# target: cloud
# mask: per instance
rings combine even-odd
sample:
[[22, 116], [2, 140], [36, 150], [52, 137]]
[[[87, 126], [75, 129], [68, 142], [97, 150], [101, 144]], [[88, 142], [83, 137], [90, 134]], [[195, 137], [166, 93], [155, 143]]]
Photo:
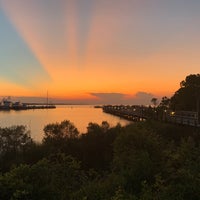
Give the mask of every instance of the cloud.
[[[94, 98], [88, 98], [84, 99], [76, 98], [72, 99], [66, 98], [49, 98], [49, 103], [74, 104], [110, 104], [137, 105], [148, 105], [151, 103], [151, 99], [156, 96], [153, 95], [153, 94], [139, 91], [141, 92], [138, 92], [133, 95], [129, 95], [122, 93], [90, 93], [90, 95]], [[16, 97], [12, 96], [11, 99], [13, 101], [19, 101], [29, 103], [46, 103], [48, 98], [44, 97], [30, 97], [20, 96]], [[3, 97], [4, 96], [0, 97], [2, 99]]]
[[133, 99], [134, 100], [134, 104], [138, 104], [149, 105], [151, 100], [154, 96], [153, 94], [139, 91], [139, 92], [136, 93]]
[[97, 102], [99, 103], [103, 103], [110, 104], [108, 103], [115, 104], [119, 104], [120, 102], [122, 103], [125, 99], [125, 97], [126, 95], [122, 93], [89, 93], [93, 96], [97, 97]]
[[150, 104], [150, 100], [154, 97], [154, 95], [150, 93], [140, 91], [135, 94], [130, 96], [130, 95], [125, 94], [121, 93], [89, 93], [93, 96], [97, 97], [97, 98], [96, 102], [102, 104], [124, 104], [141, 105], [148, 105]]

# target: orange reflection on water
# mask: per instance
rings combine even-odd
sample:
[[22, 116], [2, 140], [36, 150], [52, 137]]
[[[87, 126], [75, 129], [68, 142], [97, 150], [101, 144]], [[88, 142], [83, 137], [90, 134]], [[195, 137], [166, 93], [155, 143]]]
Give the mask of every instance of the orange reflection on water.
[[118, 122], [123, 126], [131, 123], [118, 117], [108, 114], [102, 112], [102, 109], [96, 109], [91, 106], [80, 106], [71, 105], [67, 106], [59, 106], [55, 109], [43, 110], [35, 110], [9, 111], [5, 112], [1, 111], [0, 114], [0, 127], [15, 125], [26, 125], [31, 131], [31, 137], [37, 141], [41, 141], [43, 137], [43, 129], [46, 124], [60, 122], [64, 120], [70, 120], [78, 129], [80, 133], [86, 133], [88, 122], [92, 122], [100, 124], [104, 121], [107, 121], [111, 126], [115, 126]]

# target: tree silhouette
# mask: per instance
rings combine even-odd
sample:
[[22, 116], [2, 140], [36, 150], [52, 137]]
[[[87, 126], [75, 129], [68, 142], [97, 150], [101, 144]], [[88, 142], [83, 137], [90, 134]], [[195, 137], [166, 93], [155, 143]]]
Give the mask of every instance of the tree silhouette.
[[161, 103], [160, 101], [159, 107], [166, 108], [167, 109], [168, 108], [170, 103], [170, 99], [168, 97], [164, 96], [163, 98], [162, 96]]
[[200, 91], [200, 74], [191, 74], [184, 79], [186, 80], [181, 81], [180, 85], [180, 89], [178, 89], [172, 97], [171, 100], [170, 107], [174, 110], [183, 110], [194, 111], [198, 111], [199, 109]]
[[154, 106], [155, 108], [157, 104], [157, 102], [158, 99], [157, 98], [153, 98], [152, 97], [151, 102]]
[[69, 139], [67, 138], [73, 139], [78, 137], [79, 133], [76, 127], [68, 120], [65, 120], [60, 123], [54, 123], [46, 125], [43, 130], [45, 135], [43, 139], [43, 142], [45, 142], [49, 140], [58, 140]]
[[14, 126], [7, 128], [9, 127], [4, 128], [0, 128], [0, 156], [4, 155], [4, 154], [9, 152], [13, 154], [19, 152], [24, 151], [22, 150], [31, 144], [32, 144], [32, 139], [30, 136], [30, 131], [26, 130], [26, 126], [19, 125], [21, 126]]

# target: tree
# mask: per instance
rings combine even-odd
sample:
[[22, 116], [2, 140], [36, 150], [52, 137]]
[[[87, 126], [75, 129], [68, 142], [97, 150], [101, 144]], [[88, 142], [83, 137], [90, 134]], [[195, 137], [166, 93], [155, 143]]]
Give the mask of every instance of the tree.
[[27, 165], [22, 165], [18, 167], [13, 169], [9, 172], [4, 174], [5, 175], [0, 175], [0, 199], [8, 200], [13, 199], [19, 200], [22, 199], [26, 200], [31, 199], [35, 200], [40, 199], [47, 199], [51, 200], [60, 199], [72, 199], [73, 194], [85, 183], [86, 177], [84, 173], [80, 168], [80, 163], [76, 161], [73, 157], [62, 154], [56, 154], [41, 160], [35, 164], [31, 166]]
[[109, 130], [110, 126], [108, 122], [106, 121], [102, 121], [101, 125], [98, 125], [100, 124], [90, 122], [88, 125], [87, 130], [88, 133], [93, 133], [97, 134], [98, 133], [103, 133], [101, 132], [105, 133]]
[[109, 167], [109, 163], [111, 162], [113, 154], [112, 153], [112, 144], [115, 138], [116, 138], [118, 127], [109, 128], [110, 126], [108, 122], [104, 121], [103, 121], [100, 126], [99, 124], [90, 122], [88, 125], [86, 134], [82, 134], [80, 138], [79, 139], [79, 149], [81, 149], [79, 153], [79, 155], [77, 155], [81, 161], [84, 167], [88, 168], [101, 169], [106, 169]]
[[102, 132], [101, 126], [99, 124], [91, 122], [89, 122], [87, 128], [87, 133], [91, 134], [92, 133], [97, 134]]
[[32, 140], [30, 136], [30, 130], [29, 132], [26, 128], [26, 126], [13, 126], [4, 128], [0, 128], [0, 156], [4, 155], [4, 154], [9, 152], [14, 153], [22, 151], [30, 144], [32, 143]]
[[181, 81], [180, 86], [180, 87], [175, 93], [172, 97], [171, 100], [170, 105], [171, 109], [176, 110], [182, 110], [195, 111], [199, 110], [200, 91], [200, 74], [191, 74], [184, 79], [186, 80]]
[[132, 194], [137, 194], [141, 192], [141, 183], [144, 181], [152, 182], [154, 180], [154, 176], [161, 170], [161, 161], [162, 155], [160, 138], [156, 135], [151, 130], [147, 129], [142, 126], [136, 126], [132, 125], [125, 128], [124, 132], [118, 136], [114, 143], [114, 150], [113, 169], [114, 173], [118, 174], [121, 178], [123, 186], [125, 190]]
[[158, 99], [157, 98], [153, 98], [152, 97], [151, 102], [154, 106], [155, 107], [156, 107]]
[[74, 139], [78, 137], [79, 133], [77, 129], [74, 125], [74, 124], [69, 121], [70, 120], [65, 120], [60, 123], [54, 123], [46, 125], [43, 130], [45, 135], [43, 139], [43, 142], [51, 141], [52, 140], [59, 141], [69, 139]]
[[165, 109], [169, 108], [170, 103], [170, 99], [168, 97], [164, 96], [164, 98], [163, 96], [159, 105], [159, 107], [165, 108]]
[[105, 133], [109, 130], [110, 126], [108, 122], [106, 121], [102, 121], [101, 127], [103, 132]]
[[10, 169], [12, 165], [16, 165], [24, 161], [24, 157], [26, 152], [32, 147], [34, 143], [30, 135], [30, 131], [26, 130], [26, 126], [13, 126], [4, 128], [0, 128], [0, 171], [6, 171]]

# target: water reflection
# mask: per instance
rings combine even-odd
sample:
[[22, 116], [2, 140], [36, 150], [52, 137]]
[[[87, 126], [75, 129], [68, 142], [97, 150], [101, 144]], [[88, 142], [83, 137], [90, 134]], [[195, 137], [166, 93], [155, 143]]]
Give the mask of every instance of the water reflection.
[[74, 124], [82, 134], [83, 133], [86, 132], [86, 128], [89, 122], [94, 122], [99, 124], [103, 121], [107, 121], [111, 126], [115, 126], [118, 122], [123, 126], [129, 123], [129, 122], [125, 120], [118, 117], [107, 114], [102, 112], [102, 109], [98, 109], [91, 106], [80, 105], [80, 106], [69, 105], [67, 106], [57, 106], [57, 109], [27, 110], [15, 111], [13, 110], [5, 112], [3, 111], [0, 112], [0, 126], [3, 127], [14, 125], [26, 125], [31, 131], [31, 135], [33, 139], [37, 141], [41, 141], [43, 137], [43, 129], [46, 124], [51, 123], [60, 122], [64, 120], [69, 120], [74, 123]]

